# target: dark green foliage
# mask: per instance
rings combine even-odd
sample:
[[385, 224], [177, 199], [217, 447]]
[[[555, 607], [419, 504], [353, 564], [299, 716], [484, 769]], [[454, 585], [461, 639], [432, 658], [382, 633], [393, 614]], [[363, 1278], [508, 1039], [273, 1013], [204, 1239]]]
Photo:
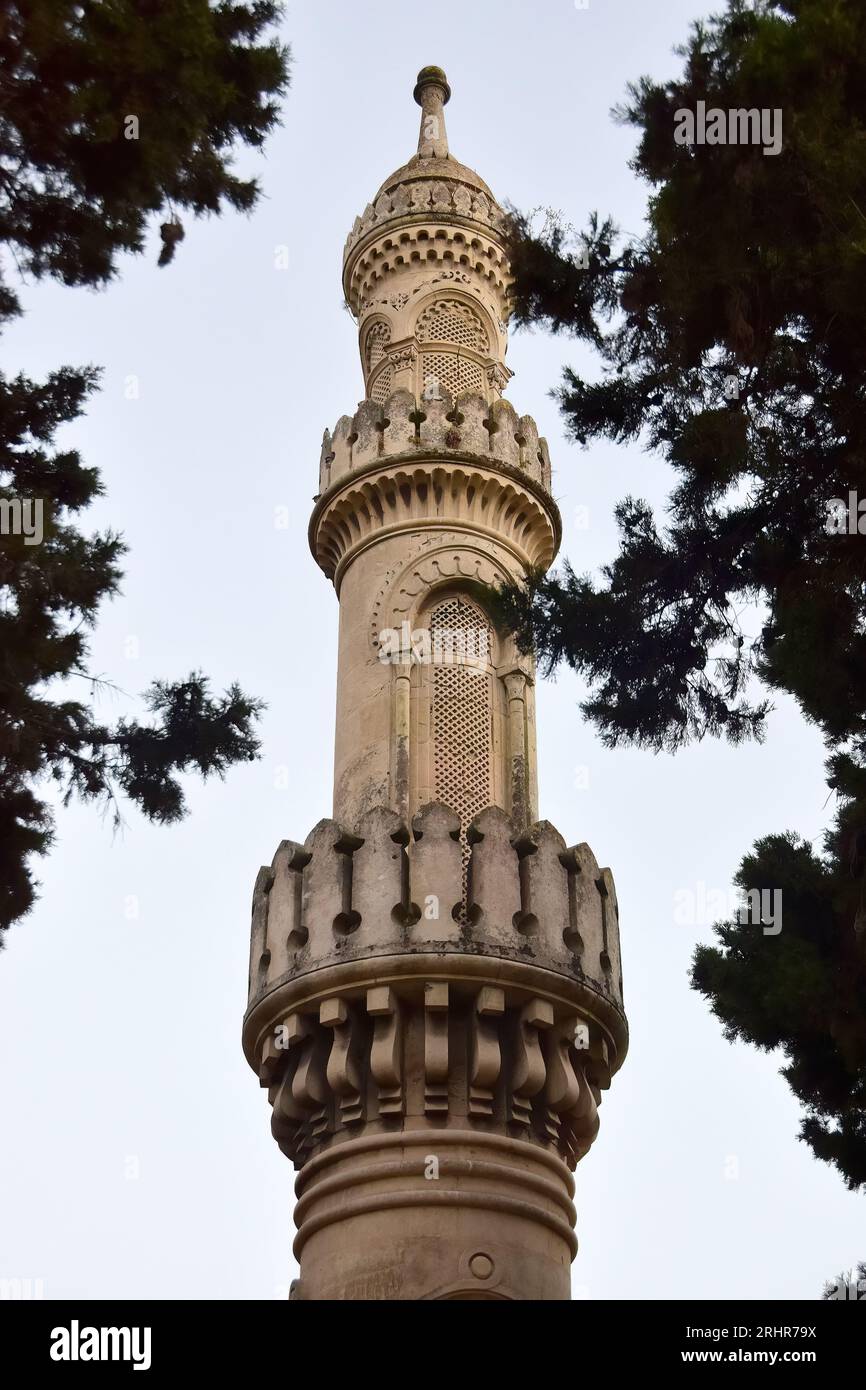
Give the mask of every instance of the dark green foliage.
[[[256, 180], [239, 180], [230, 169], [236, 145], [259, 146], [277, 119], [276, 99], [287, 86], [287, 53], [277, 42], [261, 40], [282, 10], [277, 3], [192, 0], [35, 0], [21, 5], [0, 0], [0, 237], [20, 271], [73, 285], [100, 286], [113, 277], [121, 253], [142, 251], [148, 226], [162, 211], [160, 264], [167, 264], [184, 234], [177, 210], [217, 214], [226, 206], [248, 211], [259, 196]], [[125, 547], [116, 533], [87, 536], [79, 528], [80, 515], [102, 490], [97, 471], [83, 465], [77, 452], [53, 447], [57, 428], [79, 416], [98, 380], [97, 370], [63, 367], [44, 382], [0, 377], [0, 504], [29, 499], [41, 501], [43, 538], [35, 545], [8, 524], [0, 537], [0, 933], [31, 908], [35, 895], [30, 859], [51, 848], [53, 817], [37, 791], [47, 778], [59, 784], [66, 802], [73, 796], [112, 807], [118, 820], [117, 792], [125, 793], [153, 822], [172, 823], [186, 812], [180, 774], [223, 775], [232, 764], [255, 758], [259, 745], [253, 728], [262, 704], [233, 685], [221, 696], [212, 696], [205, 676], [194, 671], [183, 681], [155, 683], [145, 695], [149, 720], [123, 719], [111, 727], [98, 720], [87, 697], [101, 683], [88, 674], [88, 636], [102, 601], [117, 592]], [[21, 310], [16, 292], [0, 285], [0, 322]]]
[[[786, 1051], [786, 1077], [807, 1110], [802, 1135], [818, 1156], [835, 1164], [852, 1187], [866, 1182], [866, 1034], [859, 1023], [866, 1011], [866, 534], [828, 528], [830, 499], [866, 498], [866, 9], [860, 0], [769, 0], [754, 10], [735, 0], [724, 14], [692, 30], [679, 81], [635, 84], [619, 116], [640, 132], [633, 169], [652, 185], [646, 236], [629, 242], [595, 216], [577, 241], [549, 219], [540, 233], [516, 211], [512, 221], [516, 320], [572, 334], [596, 347], [603, 370], [599, 381], [586, 383], [567, 369], [556, 397], [575, 440], [639, 441], [667, 461], [676, 478], [663, 523], [644, 502], [628, 497], [617, 509], [621, 548], [597, 581], [565, 568], [554, 578], [537, 575], [501, 596], [503, 617], [549, 669], [563, 660], [590, 679], [590, 695], [583, 708], [605, 741], [672, 750], [704, 734], [761, 738], [772, 691], [787, 691], [825, 737], [838, 815], [820, 856], [787, 837], [768, 837], [743, 864], [749, 886], [784, 887], [782, 937], [765, 937], [751, 925], [720, 928], [721, 949], [699, 948], [693, 976], [732, 1035]], [[700, 99], [710, 108], [782, 109], [783, 150], [768, 156], [759, 144], [682, 145], [674, 139], [676, 111], [695, 110]]]
[[194, 214], [217, 213], [226, 205], [249, 211], [259, 194], [255, 180], [240, 180], [231, 172], [231, 151], [238, 141], [258, 148], [277, 119], [276, 99], [286, 86], [286, 53], [277, 42], [258, 42], [280, 13], [280, 4], [262, 0], [247, 4], [201, 0], [31, 0], [23, 4], [0, 0], [0, 65], [3, 93], [0, 121], [0, 239], [10, 247], [21, 269], [39, 275], [50, 274], [71, 285], [102, 284], [115, 274], [118, 254], [142, 251], [148, 221], [164, 208], [173, 213], [162, 226], [162, 264], [171, 258], [178, 236], [174, 209], [190, 209]]
[[800, 1134], [817, 1156], [835, 1165], [852, 1189], [866, 1183], [866, 962], [861, 939], [845, 925], [850, 900], [843, 884], [836, 884], [832, 867], [814, 855], [810, 846], [791, 834], [765, 837], [744, 859], [734, 881], [744, 891], [769, 883], [782, 894], [782, 928], [778, 935], [766, 935], [754, 923], [728, 922], [714, 928], [719, 947], [700, 946], [696, 949], [692, 977], [694, 986], [708, 999], [729, 1040], [739, 1039], [767, 1050], [781, 1048], [787, 1060], [782, 1073], [805, 1109]]

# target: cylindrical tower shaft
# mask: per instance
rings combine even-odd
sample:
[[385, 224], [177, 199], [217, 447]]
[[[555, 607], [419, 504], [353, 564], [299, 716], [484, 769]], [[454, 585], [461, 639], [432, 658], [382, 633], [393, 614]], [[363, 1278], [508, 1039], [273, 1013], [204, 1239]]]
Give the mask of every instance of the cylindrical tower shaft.
[[333, 820], [320, 822], [303, 845], [284, 840], [256, 883], [245, 1050], [271, 1100], [274, 1137], [299, 1170], [296, 1250], [302, 1270], [296, 1298], [568, 1298], [568, 1267], [575, 1251], [572, 1168], [596, 1137], [599, 1101], [626, 1049], [614, 881], [583, 844], [569, 848], [553, 826], [538, 820], [533, 664], [496, 625], [490, 598], [497, 585], [551, 564], [561, 538], [547, 449], [533, 422], [505, 401], [509, 272], [502, 214], [486, 184], [449, 154], [443, 110], [451, 91], [441, 69], [425, 68], [414, 91], [422, 111], [418, 151], [382, 188], [351, 230], [344, 257], [344, 291], [357, 321], [366, 399], [324, 437], [309, 543], [340, 598], [340, 622]]

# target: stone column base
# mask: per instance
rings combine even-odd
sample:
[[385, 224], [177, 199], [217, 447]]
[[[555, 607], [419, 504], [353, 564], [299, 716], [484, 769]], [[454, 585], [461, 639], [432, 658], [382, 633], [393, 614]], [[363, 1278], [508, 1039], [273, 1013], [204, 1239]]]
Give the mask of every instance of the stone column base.
[[293, 1287], [292, 1298], [316, 1300], [569, 1300], [570, 1265], [577, 1248], [572, 1176], [560, 1157], [508, 1137], [460, 1129], [425, 1129], [346, 1140], [310, 1159], [297, 1177], [295, 1256], [303, 1262], [303, 1277]]

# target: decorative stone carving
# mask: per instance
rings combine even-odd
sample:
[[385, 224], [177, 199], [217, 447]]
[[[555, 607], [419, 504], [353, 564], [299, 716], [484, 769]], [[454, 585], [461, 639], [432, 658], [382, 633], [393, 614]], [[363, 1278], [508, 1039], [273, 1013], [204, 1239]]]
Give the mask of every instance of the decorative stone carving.
[[380, 1116], [395, 1116], [404, 1113], [403, 1088], [403, 1068], [401, 1047], [400, 1004], [395, 992], [390, 986], [375, 986], [367, 990], [366, 1005], [368, 1013], [375, 1019], [374, 1032], [370, 1050], [370, 1074], [377, 1087], [377, 1103]]
[[326, 495], [319, 500], [312, 527], [314, 554], [323, 571], [333, 578], [338, 591], [343, 573], [360, 547], [365, 547], [378, 532], [418, 531], [418, 516], [432, 513], [436, 497], [448, 498], [448, 509], [437, 525], [454, 526], [459, 520], [470, 530], [497, 536], [500, 548], [510, 553], [523, 569], [549, 565], [556, 548], [557, 530], [549, 508], [517, 479], [502, 478], [495, 470], [469, 466], [446, 469], [420, 461], [414, 464], [381, 465], [333, 495]]
[[[411, 452], [420, 458], [441, 453], [473, 457], [486, 464], [518, 470], [549, 493], [549, 462], [541, 458], [546, 446], [530, 416], [518, 418], [509, 402], [500, 399], [489, 405], [482, 398], [469, 393], [453, 398], [443, 384], [436, 399], [419, 399], [401, 389], [382, 403], [368, 400], [361, 403], [353, 417], [342, 416], [332, 433], [326, 432], [321, 453], [319, 483], [321, 491], [374, 462]], [[387, 361], [400, 368], [413, 364], [416, 351], [412, 343], [391, 348]], [[369, 432], [369, 423], [375, 420], [379, 426], [375, 436]]]
[[465, 537], [448, 531], [428, 536], [419, 542], [407, 558], [386, 574], [371, 608], [370, 639], [374, 648], [378, 647], [379, 635], [384, 628], [399, 628], [402, 621], [419, 606], [422, 596], [433, 587], [451, 582], [475, 584], [490, 589], [513, 576], [476, 545], [468, 544]]
[[409, 851], [411, 909], [415, 924], [411, 938], [417, 942], [455, 942], [458, 938], [457, 916], [462, 898], [462, 863], [459, 843], [460, 817], [438, 802], [425, 806], [414, 818], [412, 826], [413, 836]]
[[[285, 904], [298, 901], [298, 881], [303, 885], [303, 935], [289, 955], [291, 978], [295, 981], [329, 967], [415, 949], [461, 953], [469, 947], [474, 959], [510, 960], [553, 972], [574, 983], [581, 999], [587, 990], [597, 1002], [621, 1017], [622, 1003], [618, 923], [612, 874], [599, 866], [586, 844], [568, 850], [558, 830], [545, 821], [519, 834], [500, 808], [490, 806], [474, 818], [469, 829], [468, 908], [466, 927], [457, 923], [463, 888], [458, 815], [438, 802], [423, 807], [409, 828], [387, 807], [372, 808], [351, 831], [328, 819], [319, 823], [301, 848], [290, 841], [281, 842], [271, 868], [259, 871], [252, 913], [253, 958], [258, 964], [250, 979], [251, 1005], [286, 981], [285, 958], [278, 948], [292, 919]], [[623, 1041], [620, 1024], [612, 1022], [606, 1032], [615, 1056]], [[277, 887], [292, 877], [296, 886]]]
[[418, 357], [418, 347], [413, 343], [393, 348], [388, 354], [387, 360], [394, 370], [397, 371], [414, 368]]
[[424, 1110], [426, 1115], [436, 1115], [447, 1111], [449, 1106], [449, 986], [444, 983], [425, 983], [424, 988]]
[[488, 383], [492, 388], [500, 392], [505, 390], [511, 377], [513, 374], [503, 365], [497, 362], [493, 362], [486, 369], [486, 375]]
[[[471, 288], [489, 301], [496, 320], [504, 320], [508, 310], [508, 292], [511, 282], [510, 270], [502, 244], [488, 233], [474, 232], [469, 240], [459, 233], [439, 234], [435, 223], [420, 219], [417, 211], [407, 229], [399, 232], [398, 250], [395, 246], [394, 236], [383, 233], [364, 244], [356, 257], [348, 258], [344, 271], [344, 296], [351, 310], [357, 316], [371, 307], [378, 293], [382, 295], [381, 303], [388, 303], [392, 294], [419, 292], [426, 271], [433, 270], [437, 281], [457, 281]], [[423, 209], [425, 220], [428, 209]]]
[[503, 214], [484, 194], [457, 178], [430, 183], [415, 181], [409, 184], [398, 184], [390, 193], [384, 192], [377, 198], [375, 206], [368, 205], [361, 217], [356, 219], [345, 245], [346, 260], [371, 227], [404, 217], [411, 212], [427, 212], [432, 205], [437, 211], [451, 213], [458, 219], [473, 220], [487, 229], [502, 227]]
[[468, 1105], [469, 1115], [492, 1117], [494, 1110], [494, 1088], [499, 1078], [502, 1064], [499, 1021], [505, 1013], [505, 992], [501, 987], [483, 986], [476, 998], [474, 1009], [469, 1021], [469, 1074]]
[[[279, 1145], [300, 1170], [328, 1141], [366, 1121], [400, 1125], [405, 1115], [419, 1104], [426, 1116], [439, 1117], [451, 1112], [461, 1124], [496, 1121], [523, 1142], [551, 1149], [573, 1168], [598, 1135], [600, 1093], [589, 1049], [575, 1047], [575, 1034], [588, 1033], [598, 1053], [607, 1047], [606, 1039], [577, 1014], [560, 1013], [552, 1000], [524, 995], [512, 985], [479, 984], [468, 1000], [452, 1003], [447, 982], [420, 979], [419, 1012], [406, 986], [372, 986], [365, 991], [363, 1012], [373, 1020], [373, 1029], [363, 1027], [358, 1004], [346, 995], [322, 1000], [316, 1013], [292, 1012], [263, 1041], [258, 1068], [273, 1108], [273, 1131]], [[423, 1059], [419, 1073], [407, 1072], [404, 1061], [407, 1048]], [[435, 1134], [427, 1142], [435, 1148]]]
[[[547, 447], [534, 422], [503, 400], [509, 283], [504, 216], [483, 181], [449, 154], [444, 118], [450, 88], [440, 68], [424, 68], [415, 88], [422, 116], [417, 153], [381, 187], [349, 233], [342, 272], [345, 302], [357, 316], [367, 399], [323, 436], [310, 542], [318, 564], [333, 580], [341, 605], [333, 818], [320, 821], [303, 844], [284, 839], [254, 882], [244, 1050], [270, 1100], [273, 1137], [298, 1170], [295, 1253], [302, 1265], [293, 1300], [456, 1298], [564, 1299], [576, 1245], [572, 1169], [597, 1137], [601, 1099], [627, 1052], [614, 880], [583, 843], [569, 846], [553, 825], [536, 819], [534, 664], [494, 622], [489, 592], [553, 561], [561, 537]], [[446, 632], [484, 634], [484, 654], [452, 664], [386, 663], [376, 645], [384, 629], [409, 630], [416, 621], [434, 638]]]

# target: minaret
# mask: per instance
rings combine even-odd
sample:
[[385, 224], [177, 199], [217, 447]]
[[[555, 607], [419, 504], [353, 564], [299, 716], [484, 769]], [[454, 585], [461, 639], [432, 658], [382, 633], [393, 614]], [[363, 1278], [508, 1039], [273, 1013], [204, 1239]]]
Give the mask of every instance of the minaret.
[[421, 71], [413, 94], [422, 110], [418, 152], [386, 181], [351, 230], [344, 253], [344, 295], [357, 321], [366, 398], [324, 438], [309, 544], [340, 603], [333, 819], [321, 821], [302, 844], [284, 840], [256, 880], [244, 1050], [271, 1102], [273, 1135], [297, 1170], [296, 1299], [566, 1299], [576, 1242], [572, 1170], [596, 1137], [600, 1099], [627, 1050], [615, 886], [585, 843], [570, 847], [550, 823], [538, 820], [533, 664], [495, 624], [489, 598], [496, 585], [552, 563], [561, 535], [546, 443], [505, 398], [509, 274], [502, 212], [484, 181], [450, 155], [443, 112], [451, 91], [441, 68]]

